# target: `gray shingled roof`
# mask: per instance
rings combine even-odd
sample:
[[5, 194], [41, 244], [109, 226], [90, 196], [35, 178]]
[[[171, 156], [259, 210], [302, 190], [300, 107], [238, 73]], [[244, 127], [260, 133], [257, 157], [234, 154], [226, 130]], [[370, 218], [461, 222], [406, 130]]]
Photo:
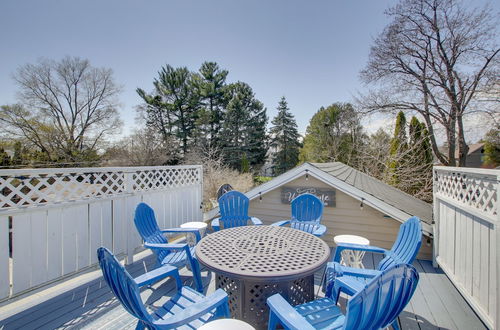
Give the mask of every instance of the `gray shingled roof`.
[[360, 190], [408, 214], [417, 216], [423, 221], [430, 225], [432, 224], [432, 205], [422, 201], [404, 192], [355, 169], [349, 166], [339, 162], [331, 163], [312, 163], [310, 164], [346, 183], [351, 185]]

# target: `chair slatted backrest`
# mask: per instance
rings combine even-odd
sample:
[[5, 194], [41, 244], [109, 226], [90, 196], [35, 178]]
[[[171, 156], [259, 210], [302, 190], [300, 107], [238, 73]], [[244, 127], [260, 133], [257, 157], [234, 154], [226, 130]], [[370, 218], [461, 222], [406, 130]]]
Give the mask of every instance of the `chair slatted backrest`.
[[100, 267], [103, 273], [104, 279], [119, 301], [128, 312], [140, 320], [152, 323], [153, 321], [150, 315], [148, 314], [140, 297], [140, 292], [138, 286], [130, 275], [109, 250], [101, 246], [97, 251], [98, 258]]
[[291, 221], [290, 226], [291, 228], [311, 233], [315, 232], [319, 225], [317, 222], [313, 221]]
[[242, 226], [246, 226], [250, 218], [248, 215], [249, 203], [249, 199], [242, 193], [238, 191], [233, 190], [228, 192], [221, 196], [219, 200], [218, 200], [221, 217], [220, 218], [224, 229]]
[[386, 327], [391, 324], [409, 302], [417, 286], [419, 278], [418, 272], [413, 266], [406, 264], [398, 264], [384, 271], [367, 284], [365, 288], [352, 297], [348, 302], [344, 329], [381, 329]]
[[324, 206], [323, 202], [316, 196], [312, 194], [307, 193], [298, 196], [292, 200], [291, 205], [292, 221], [300, 221], [313, 222], [320, 223], [323, 212]]
[[[145, 203], [139, 203], [136, 209], [134, 219], [135, 225], [141, 237], [144, 241], [148, 243], [161, 244], [166, 244], [169, 242], [163, 234], [158, 226], [153, 209]], [[159, 263], [171, 252], [165, 249], [154, 249], [154, 252], [156, 255]]]
[[230, 191], [234, 190], [232, 186], [229, 184], [223, 184], [218, 188], [217, 195], [217, 200], [218, 200], [226, 193]]
[[410, 218], [401, 225], [397, 238], [392, 248], [386, 255], [384, 259], [382, 259], [377, 268], [380, 270], [384, 270], [396, 264], [404, 263], [407, 264], [411, 264], [416, 257], [422, 242], [422, 228], [420, 219], [414, 216]]

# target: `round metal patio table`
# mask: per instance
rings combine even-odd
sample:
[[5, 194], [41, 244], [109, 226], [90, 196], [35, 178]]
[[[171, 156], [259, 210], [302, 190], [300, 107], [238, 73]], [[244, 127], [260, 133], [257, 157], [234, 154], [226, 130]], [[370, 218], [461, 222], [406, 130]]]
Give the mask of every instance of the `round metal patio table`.
[[265, 299], [278, 292], [293, 305], [301, 304], [314, 299], [314, 273], [318, 270], [329, 260], [330, 250], [327, 244], [322, 240], [308, 233], [290, 228], [274, 226], [242, 226], [223, 230], [204, 237], [196, 247], [196, 256], [199, 262], [216, 274], [216, 287], [224, 289], [229, 297], [229, 305], [232, 316], [245, 321], [257, 328], [263, 328], [267, 326], [269, 309]]

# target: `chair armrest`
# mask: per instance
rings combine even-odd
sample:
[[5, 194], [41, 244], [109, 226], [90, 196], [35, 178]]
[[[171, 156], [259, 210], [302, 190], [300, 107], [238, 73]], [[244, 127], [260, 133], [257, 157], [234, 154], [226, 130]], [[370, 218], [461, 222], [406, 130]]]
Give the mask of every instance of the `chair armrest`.
[[255, 225], [262, 225], [262, 221], [259, 219], [255, 217], [250, 217], [251, 222]]
[[354, 268], [345, 266], [341, 266], [342, 268], [342, 274], [346, 276], [353, 276], [365, 278], [372, 278], [380, 274], [380, 271], [377, 270], [367, 269]]
[[149, 285], [165, 278], [171, 276], [175, 278], [177, 287], [180, 288], [182, 285], [177, 268], [173, 266], [167, 265], [158, 268], [137, 277], [134, 280], [139, 287], [146, 286], [144, 285]]
[[370, 252], [375, 253], [383, 253], [383, 254], [387, 253], [387, 250], [374, 246], [357, 244], [343, 243], [339, 243], [336, 248], [334, 257], [333, 261], [336, 262], [340, 262], [341, 256], [341, 252], [344, 250], [353, 250]]
[[353, 296], [360, 291], [365, 288], [366, 285], [367, 284], [352, 277], [343, 277], [343, 276], [335, 279], [334, 283], [330, 283], [327, 287], [327, 291], [324, 295], [336, 301], [338, 299], [340, 292], [343, 292], [350, 296]]
[[214, 293], [209, 296], [204, 297], [202, 300], [189, 306], [189, 308], [183, 310], [178, 312], [171, 317], [161, 320], [156, 321], [154, 325], [164, 325], [169, 327], [167, 328], [176, 328], [185, 325], [190, 322], [199, 318], [214, 309], [222, 305], [227, 304], [223, 317], [230, 317], [229, 313], [228, 298], [227, 294], [221, 289], [217, 289]]
[[281, 221], [276, 222], [272, 224], [270, 225], [272, 226], [283, 226], [288, 224], [292, 221], [290, 220], [283, 220]]
[[173, 233], [177, 232], [186, 233], [191, 233], [195, 234], [196, 240], [196, 242], [199, 242], [201, 240], [201, 236], [199, 231], [198, 229], [190, 228], [172, 228], [170, 229], [162, 229], [161, 232], [164, 233]]
[[287, 329], [314, 329], [314, 327], [301, 315], [279, 294], [275, 294], [267, 299], [267, 303], [270, 309], [270, 313], [274, 313], [280, 320], [283, 326]]
[[326, 226], [325, 226], [321, 224], [316, 225], [319, 226], [311, 233], [317, 237], [321, 237], [322, 236], [326, 233], [327, 229]]
[[214, 231], [219, 231], [220, 229], [220, 218], [216, 218], [212, 220], [211, 225], [211, 226]]
[[371, 278], [376, 276], [380, 274], [380, 271], [376, 270], [368, 269], [355, 268], [341, 265], [340, 263], [336, 262], [328, 262], [326, 271], [331, 273], [338, 277], [346, 275], [347, 276], [353, 276], [367, 278]]
[[187, 244], [175, 244], [167, 243], [169, 244], [161, 243], [152, 243], [144, 242], [144, 247], [152, 249], [158, 249], [177, 250], [184, 250], [187, 252], [186, 253], [190, 254], [189, 245]]
[[361, 269], [344, 266], [336, 262], [329, 262], [327, 265], [325, 277], [325, 281], [323, 285], [325, 289], [325, 296], [329, 297], [335, 300], [338, 298], [338, 293], [342, 291], [348, 294], [352, 295], [360, 290], [364, 287], [364, 283], [352, 277], [370, 279], [380, 274], [380, 271], [368, 269]]

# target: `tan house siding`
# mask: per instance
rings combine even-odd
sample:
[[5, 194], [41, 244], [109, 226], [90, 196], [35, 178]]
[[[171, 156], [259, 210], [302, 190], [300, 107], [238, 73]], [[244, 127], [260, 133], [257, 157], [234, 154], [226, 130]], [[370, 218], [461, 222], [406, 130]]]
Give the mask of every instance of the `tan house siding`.
[[[363, 236], [370, 240], [370, 244], [388, 249], [390, 249], [396, 238], [401, 223], [394, 219], [388, 218], [384, 218], [384, 214], [366, 205], [361, 210], [360, 205], [360, 201], [336, 189], [336, 207], [325, 207], [323, 215], [322, 222], [328, 229], [323, 238], [330, 246], [335, 247], [333, 236], [344, 234], [351, 234]], [[334, 188], [310, 176], [308, 180], [303, 176], [286, 184], [268, 192], [262, 195], [262, 201], [258, 197], [250, 202], [249, 215], [256, 217], [262, 220], [264, 224], [270, 224], [279, 220], [290, 219], [290, 205], [281, 203], [281, 187], [305, 187], [329, 189]], [[432, 256], [432, 250], [431, 246], [427, 244], [427, 237], [424, 236], [422, 246], [418, 258], [431, 260]]]

